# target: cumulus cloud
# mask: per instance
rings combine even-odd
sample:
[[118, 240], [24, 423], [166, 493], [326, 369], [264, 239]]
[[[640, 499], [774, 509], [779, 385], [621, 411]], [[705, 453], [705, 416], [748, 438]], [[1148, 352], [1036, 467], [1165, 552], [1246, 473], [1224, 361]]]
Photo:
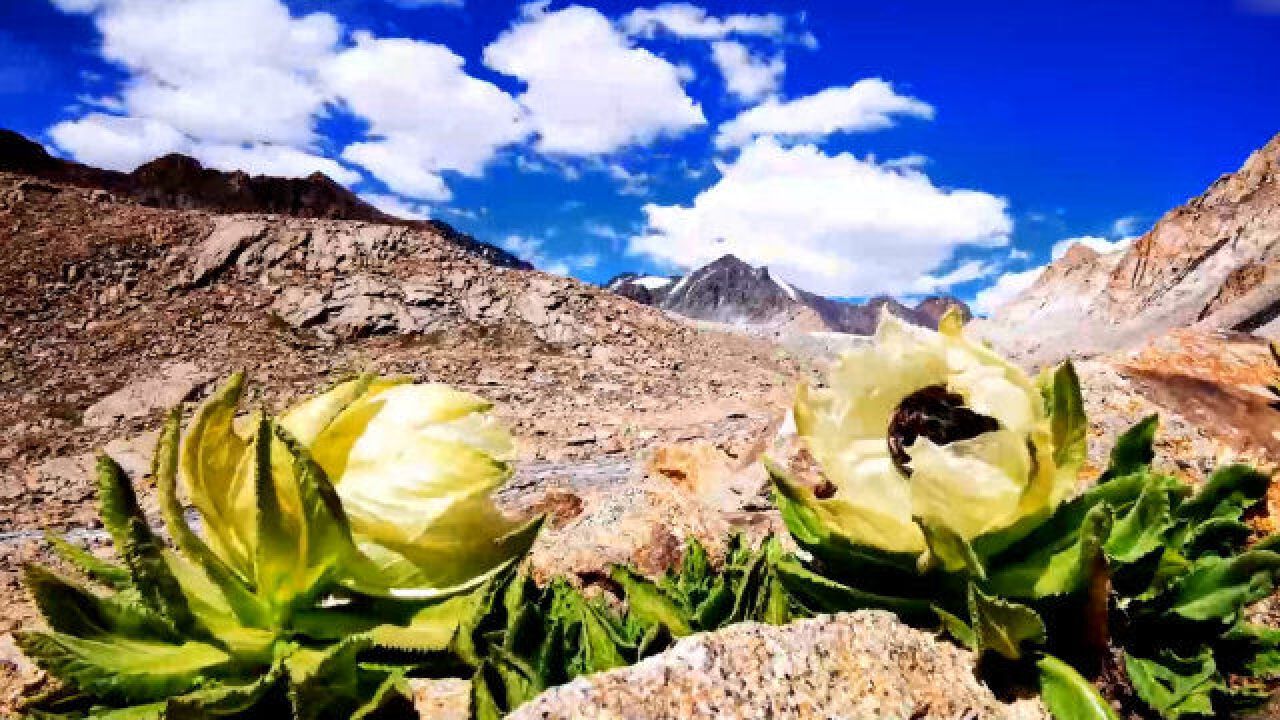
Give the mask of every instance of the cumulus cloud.
[[575, 271], [588, 270], [598, 266], [599, 256], [594, 253], [573, 254], [559, 258], [552, 257], [545, 251], [543, 239], [533, 236], [513, 234], [498, 243], [502, 248], [533, 265], [542, 271], [558, 275], [569, 276]]
[[496, 71], [519, 78], [528, 86], [518, 99], [528, 113], [531, 127], [537, 134], [537, 149], [548, 154], [589, 155], [608, 153], [630, 145], [647, 143], [661, 136], [676, 136], [706, 122], [701, 107], [684, 92], [680, 68], [643, 48], [636, 47], [597, 10], [576, 5], [554, 12], [546, 12], [544, 3], [527, 7], [525, 15], [484, 50], [484, 63]]
[[[1020, 271], [1006, 273], [998, 277], [992, 285], [977, 293], [973, 305], [975, 311], [984, 314], [989, 314], [1014, 298], [1037, 280], [1046, 268], [1047, 264]], [[1135, 238], [1129, 237], [1112, 240], [1097, 236], [1081, 236], [1063, 239], [1052, 246], [1050, 254], [1053, 261], [1063, 257], [1073, 245], [1081, 244], [1103, 254], [1126, 251]], [[1029, 254], [1015, 249], [1010, 255], [1012, 260], [1028, 259]]]
[[169, 151], [187, 153], [214, 168], [299, 177], [319, 171], [347, 184], [360, 177], [337, 162], [313, 152], [315, 118], [323, 112], [327, 96], [316, 80], [316, 67], [337, 48], [342, 28], [333, 16], [321, 12], [295, 18], [279, 0], [189, 0], [179, 3], [156, 0], [56, 0], [55, 4], [65, 12], [90, 13], [102, 37], [101, 56], [129, 73], [118, 95], [99, 105], [117, 114], [96, 112], [57, 124], [48, 130], [57, 147], [84, 162], [125, 171]]
[[1056, 260], [1064, 255], [1074, 244], [1080, 244], [1090, 248], [1101, 254], [1107, 254], [1126, 250], [1135, 238], [1128, 237], [1112, 240], [1097, 236], [1081, 236], [1063, 239], [1054, 244], [1051, 250], [1051, 257]]
[[1138, 235], [1144, 225], [1144, 221], [1142, 217], [1134, 215], [1118, 218], [1112, 225], [1111, 234], [1120, 237], [1128, 237]]
[[392, 194], [372, 193], [363, 193], [359, 197], [379, 210], [395, 217], [410, 220], [426, 220], [430, 218], [430, 207], [424, 204], [411, 202]]
[[1033, 285], [1043, 272], [1046, 267], [1040, 266], [1023, 271], [1006, 273], [1002, 275], [990, 286], [977, 293], [971, 305], [974, 311], [980, 314], [989, 315]]
[[927, 274], [918, 278], [909, 290], [913, 294], [924, 294], [941, 292], [947, 290], [951, 287], [992, 275], [997, 269], [995, 265], [978, 260], [971, 260], [963, 263], [952, 270], [941, 274]]
[[937, 188], [924, 173], [912, 168], [891, 167], [845, 153], [829, 155], [813, 145], [784, 146], [768, 137], [750, 143], [733, 162], [719, 164], [720, 180], [696, 196], [691, 206], [645, 205], [647, 228], [629, 241], [628, 251], [675, 267], [694, 268], [729, 252], [754, 265], [768, 265], [782, 278], [819, 293], [838, 296], [864, 296], [884, 292], [901, 292], [944, 264], [960, 246], [1004, 246], [1013, 227], [1004, 199], [980, 191]]
[[369, 170], [397, 194], [425, 200], [447, 200], [450, 194], [440, 172], [450, 170], [478, 177], [499, 148], [521, 141], [528, 133], [521, 108], [509, 95], [492, 84], [470, 76], [463, 70], [464, 60], [443, 45], [405, 39], [378, 39], [366, 33], [357, 33], [355, 46], [342, 51], [326, 62], [320, 74], [326, 87], [352, 111], [369, 122], [372, 139], [348, 145], [342, 157]]
[[877, 78], [866, 78], [846, 87], [832, 87], [811, 95], [787, 101], [772, 99], [745, 111], [721, 126], [716, 138], [716, 145], [722, 149], [744, 145], [759, 136], [771, 136], [801, 140], [814, 139], [840, 132], [850, 133], [884, 129], [894, 125], [895, 115], [931, 119], [935, 113], [932, 106], [916, 98], [898, 94], [889, 83]]
[[785, 18], [777, 14], [734, 14], [722, 18], [710, 16], [704, 8], [688, 3], [669, 2], [650, 8], [637, 8], [622, 18], [620, 25], [629, 35], [651, 38], [662, 31], [678, 37], [702, 39], [718, 39], [733, 35], [781, 37], [785, 30]]
[[735, 41], [718, 41], [712, 44], [712, 59], [724, 78], [728, 92], [735, 97], [745, 102], [755, 102], [776, 92], [785, 69], [785, 61], [780, 54], [770, 58], [757, 57], [744, 45]]
[[71, 152], [80, 161], [103, 168], [127, 171], [155, 158], [170, 153], [182, 153], [195, 157], [206, 166], [226, 171], [242, 170], [251, 174], [302, 177], [321, 171], [339, 183], [350, 184], [359, 180], [359, 175], [334, 160], [290, 147], [265, 143], [245, 144], [210, 143], [193, 140], [165, 123], [151, 119], [93, 113], [78, 120], [62, 122], [50, 128], [49, 133], [57, 146]]

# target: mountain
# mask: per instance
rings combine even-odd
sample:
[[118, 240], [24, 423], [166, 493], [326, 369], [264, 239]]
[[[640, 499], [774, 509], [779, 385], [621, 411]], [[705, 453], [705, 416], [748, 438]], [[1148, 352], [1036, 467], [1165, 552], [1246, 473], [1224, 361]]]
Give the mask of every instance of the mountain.
[[270, 213], [293, 217], [353, 220], [390, 224], [423, 225], [475, 255], [500, 266], [528, 269], [532, 266], [502, 249], [458, 232], [446, 224], [436, 220], [414, 221], [399, 219], [380, 211], [322, 173], [314, 173], [304, 178], [252, 176], [240, 171], [226, 172], [204, 167], [194, 158], [179, 154], [169, 154], [144, 164], [129, 173], [100, 169], [50, 156], [43, 146], [9, 130], [0, 129], [0, 171], [35, 177], [46, 181], [102, 190], [149, 207], [207, 211], [219, 213]]
[[1247, 159], [1239, 170], [1219, 177], [1204, 193], [1168, 213], [1125, 250], [1103, 255], [1079, 244], [1048, 266], [1037, 282], [994, 313], [981, 331], [997, 345], [1031, 365], [1045, 365], [1070, 354], [1091, 355], [1137, 346], [1175, 328], [1194, 326], [1202, 329], [1253, 333], [1280, 339], [1280, 139], [1279, 134]]
[[838, 301], [811, 293], [772, 276], [767, 267], [753, 267], [733, 255], [726, 255], [684, 276], [644, 276], [633, 273], [620, 274], [605, 284], [605, 288], [637, 302], [695, 319], [748, 326], [788, 327], [795, 330], [824, 330], [864, 335], [873, 334], [882, 307], [915, 324], [934, 328], [948, 307], [956, 306], [969, 318], [969, 308], [961, 300], [948, 296], [930, 296], [911, 308], [887, 296], [876, 297], [863, 304]]

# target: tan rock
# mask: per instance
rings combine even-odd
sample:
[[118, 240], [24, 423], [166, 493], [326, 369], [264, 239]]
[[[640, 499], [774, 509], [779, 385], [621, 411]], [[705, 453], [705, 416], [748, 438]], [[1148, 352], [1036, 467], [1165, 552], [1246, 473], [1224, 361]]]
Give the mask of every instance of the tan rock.
[[138, 381], [131, 383], [108, 395], [92, 405], [84, 412], [83, 421], [85, 425], [99, 427], [109, 426], [118, 421], [144, 417], [155, 411], [171, 408], [192, 397], [196, 390], [211, 379], [211, 375], [192, 362], [179, 362], [162, 367], [158, 372], [148, 374]]
[[905, 625], [885, 611], [862, 611], [799, 621], [780, 627], [749, 623], [683, 639], [667, 651], [630, 667], [584, 677], [546, 692], [510, 714], [511, 720], [643, 720], [705, 718], [777, 719], [828, 718], [856, 719], [981, 717], [1031, 720], [1050, 717], [1037, 698], [1004, 703], [975, 677], [973, 653]]

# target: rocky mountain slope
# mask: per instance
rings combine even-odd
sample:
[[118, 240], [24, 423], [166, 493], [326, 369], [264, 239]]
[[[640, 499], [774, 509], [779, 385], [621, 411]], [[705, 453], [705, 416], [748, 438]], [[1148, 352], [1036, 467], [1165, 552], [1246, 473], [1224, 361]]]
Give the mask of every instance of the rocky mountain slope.
[[1134, 346], [1177, 327], [1197, 326], [1206, 330], [1249, 332], [1280, 338], [1280, 206], [1280, 138], [1280, 134], [1250, 156], [1238, 171], [1224, 175], [1199, 196], [1168, 213], [1124, 252], [1104, 255], [1078, 245], [1048, 267], [1035, 284], [997, 311], [983, 332], [1001, 348], [1033, 365], [1049, 364], [1069, 354], [1088, 355]]
[[772, 276], [767, 267], [755, 268], [732, 255], [726, 255], [684, 276], [662, 277], [624, 273], [606, 283], [606, 288], [635, 301], [694, 319], [738, 325], [784, 327], [797, 331], [830, 331], [867, 335], [874, 331], [882, 307], [915, 324], [936, 328], [938, 320], [949, 306], [959, 306], [968, 318], [969, 309], [961, 300], [947, 296], [931, 296], [911, 308], [889, 297], [876, 297], [864, 304], [837, 301], [811, 293]]
[[315, 173], [305, 178], [287, 178], [249, 175], [243, 172], [226, 172], [204, 167], [196, 159], [180, 154], [170, 154], [145, 163], [129, 173], [100, 169], [50, 156], [43, 146], [9, 130], [0, 129], [0, 172], [14, 173], [57, 183], [102, 190], [149, 207], [180, 209], [198, 209], [221, 213], [269, 213], [295, 217], [358, 220], [382, 223], [421, 226], [455, 243], [468, 252], [503, 266], [531, 269], [530, 265], [502, 249], [467, 236], [438, 221], [405, 221], [380, 211], [322, 173]]

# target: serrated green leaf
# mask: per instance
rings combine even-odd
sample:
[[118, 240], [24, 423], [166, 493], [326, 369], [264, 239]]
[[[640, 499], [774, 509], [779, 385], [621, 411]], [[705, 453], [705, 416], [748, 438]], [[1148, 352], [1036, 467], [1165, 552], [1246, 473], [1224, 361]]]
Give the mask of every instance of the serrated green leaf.
[[1193, 525], [1217, 518], [1239, 519], [1243, 512], [1264, 497], [1270, 482], [1269, 477], [1248, 466], [1237, 464], [1217, 469], [1210, 477], [1202, 489], [1178, 508], [1177, 516]]
[[1102, 543], [1109, 533], [1112, 522], [1110, 511], [1106, 505], [1100, 504], [1093, 507], [1084, 518], [1076, 533], [1072, 544], [1063, 549], [1050, 546], [1019, 562], [1002, 567], [992, 573], [988, 587], [998, 595], [1016, 598], [1043, 598], [1073, 593], [1085, 587], [1096, 574], [1105, 569]]
[[1138, 499], [1129, 510], [1117, 520], [1105, 544], [1107, 555], [1119, 563], [1131, 563], [1136, 562], [1162, 547], [1166, 531], [1173, 525], [1169, 495], [1155, 479], [1147, 483]]
[[184, 693], [197, 687], [208, 674], [223, 667], [231, 659], [226, 653], [210, 645], [194, 642], [179, 644], [146, 641], [114, 636], [104, 636], [94, 639], [77, 637], [55, 632], [28, 632], [14, 635], [18, 645], [26, 655], [52, 675], [95, 697], [124, 704], [153, 701]]
[[124, 590], [132, 585], [127, 569], [95, 556], [90, 552], [71, 543], [65, 539], [50, 532], [45, 534], [45, 539], [57, 556], [80, 572], [96, 582], [115, 590]]
[[284, 658], [284, 667], [288, 681], [288, 693], [295, 720], [313, 720], [320, 717], [347, 717], [361, 702], [357, 669], [357, 656], [372, 644], [367, 637], [353, 636], [345, 640], [322, 650], [298, 648]]
[[351, 714], [349, 720], [364, 720], [382, 711], [397, 702], [408, 705], [406, 712], [412, 712], [411, 692], [405, 680], [407, 669], [399, 668], [388, 673], [378, 685], [368, 699]]
[[1045, 655], [1037, 663], [1039, 670], [1041, 698], [1056, 720], [1120, 720], [1119, 716], [1101, 696], [1093, 685], [1069, 665], [1052, 656]]
[[1053, 456], [1056, 467], [1073, 471], [1082, 465], [1087, 455], [1086, 440], [1088, 426], [1079, 381], [1072, 363], [1068, 360], [1060, 364], [1053, 373], [1051, 389], [1046, 399], [1054, 451]]
[[129, 572], [132, 584], [145, 604], [172, 623], [178, 630], [185, 631], [193, 625], [194, 620], [186, 599], [163, 556], [164, 545], [152, 531], [141, 511], [133, 488], [119, 466], [110, 458], [104, 455], [99, 457], [97, 469], [101, 516], [120, 556]]
[[1043, 621], [1035, 611], [1027, 606], [987, 595], [970, 583], [969, 606], [972, 627], [977, 647], [980, 652], [992, 651], [1014, 661], [1021, 657], [1023, 644], [1040, 644], [1046, 639], [1046, 629]]
[[414, 614], [406, 626], [386, 624], [373, 628], [369, 634], [374, 644], [380, 647], [415, 653], [437, 652], [448, 649], [463, 623], [472, 617], [478, 608], [480, 595], [473, 593], [435, 602]]
[[1154, 438], [1159, 426], [1159, 416], [1153, 414], [1143, 419], [1118, 437], [1110, 454], [1110, 464], [1100, 480], [1103, 482], [1147, 469], [1154, 458]]
[[925, 620], [932, 616], [931, 604], [925, 600], [878, 595], [859, 590], [818, 574], [806, 568], [793, 558], [785, 558], [777, 563], [775, 570], [777, 577], [789, 594], [811, 611], [817, 613], [834, 613], [865, 609], [883, 609], [893, 611], [908, 620]]
[[662, 591], [656, 584], [625, 566], [616, 565], [610, 568], [610, 577], [622, 587], [628, 603], [629, 612], [646, 625], [662, 624], [676, 637], [683, 637], [693, 633], [691, 613]]
[[117, 635], [134, 638], [171, 641], [177, 639], [174, 630], [167, 620], [148, 608], [135, 598], [130, 601], [130, 594], [123, 593], [108, 597], [100, 596], [67, 580], [38, 565], [24, 567], [23, 582], [49, 627], [56, 632], [79, 637], [93, 637]]
[[1193, 559], [1208, 555], [1228, 556], [1236, 553], [1243, 549], [1252, 535], [1252, 528], [1247, 524], [1238, 520], [1218, 517], [1208, 520], [1192, 527], [1183, 544], [1184, 554]]
[[1189, 572], [1172, 587], [1169, 612], [1191, 621], [1217, 621], [1227, 624], [1234, 623], [1244, 606], [1262, 599], [1271, 593], [1280, 574], [1280, 553], [1252, 550], [1230, 558], [1207, 556], [1195, 562]]
[[1140, 658], [1131, 654], [1125, 654], [1125, 667], [1135, 693], [1165, 720], [1177, 720], [1188, 717], [1214, 717], [1213, 692], [1223, 687], [1211, 653], [1206, 649], [1197, 658], [1185, 659], [1168, 656], [1158, 660]]
[[252, 682], [240, 685], [217, 683], [208, 685], [190, 693], [171, 698], [165, 704], [164, 720], [205, 720], [209, 718], [242, 716], [253, 711], [278, 684], [283, 674], [281, 667], [276, 665]]

